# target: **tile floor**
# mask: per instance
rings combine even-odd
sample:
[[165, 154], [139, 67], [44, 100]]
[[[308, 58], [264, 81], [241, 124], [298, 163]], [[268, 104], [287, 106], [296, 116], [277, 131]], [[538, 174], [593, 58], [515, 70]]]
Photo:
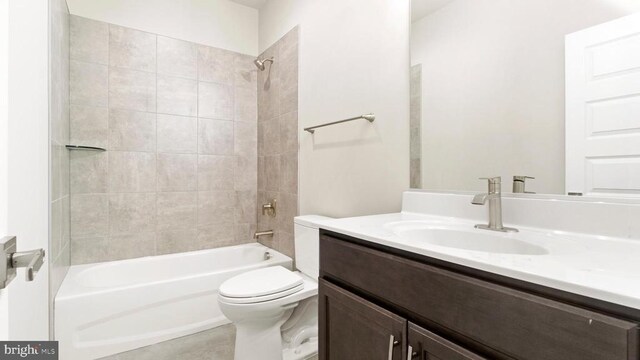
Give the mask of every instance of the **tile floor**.
[[[102, 360], [174, 360], [178, 359], [201, 360], [233, 360], [235, 337], [235, 328], [231, 325], [226, 325], [220, 327], [180, 338], [174, 339], [153, 345], [118, 354], [104, 358]], [[318, 360], [318, 356], [314, 356], [311, 360]]]

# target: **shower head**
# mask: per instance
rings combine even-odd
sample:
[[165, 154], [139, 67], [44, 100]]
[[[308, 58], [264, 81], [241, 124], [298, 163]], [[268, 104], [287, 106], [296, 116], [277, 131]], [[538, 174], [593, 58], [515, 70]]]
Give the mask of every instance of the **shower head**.
[[265, 59], [256, 58], [254, 61], [254, 63], [256, 66], [260, 71], [264, 71], [265, 69], [265, 63], [268, 62], [274, 63], [274, 58], [272, 57]]

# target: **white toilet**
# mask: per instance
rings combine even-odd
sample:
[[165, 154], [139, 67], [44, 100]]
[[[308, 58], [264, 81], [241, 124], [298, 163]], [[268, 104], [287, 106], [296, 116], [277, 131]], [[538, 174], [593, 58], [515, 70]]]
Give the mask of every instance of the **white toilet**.
[[238, 275], [221, 284], [218, 299], [223, 314], [234, 323], [236, 329], [235, 360], [301, 360], [309, 358], [317, 353], [318, 291], [319, 260], [318, 225], [329, 218], [311, 215], [295, 217], [295, 246], [296, 266], [299, 271], [292, 271], [280, 266], [258, 269]]

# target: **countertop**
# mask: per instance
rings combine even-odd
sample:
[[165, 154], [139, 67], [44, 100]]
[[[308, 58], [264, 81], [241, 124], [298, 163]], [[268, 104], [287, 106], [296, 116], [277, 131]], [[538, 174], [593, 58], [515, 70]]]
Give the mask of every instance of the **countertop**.
[[474, 229], [475, 221], [465, 219], [430, 215], [418, 213], [404, 212], [397, 213], [328, 220], [320, 223], [320, 228], [413, 253], [488, 272], [573, 293], [633, 308], [640, 309], [640, 241], [636, 240], [527, 227], [519, 227], [520, 233], [499, 235], [509, 237], [527, 237], [535, 239], [526, 241], [551, 249], [550, 254], [540, 255], [502, 254], [468, 250], [428, 244], [417, 239], [410, 240], [400, 237], [389, 228], [388, 224], [406, 221], [432, 221], [464, 227], [481, 234], [487, 230]]

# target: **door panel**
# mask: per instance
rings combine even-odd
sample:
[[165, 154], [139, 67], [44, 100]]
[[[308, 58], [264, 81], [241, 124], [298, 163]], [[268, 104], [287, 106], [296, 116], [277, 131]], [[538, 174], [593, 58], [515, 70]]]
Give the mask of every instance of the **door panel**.
[[409, 323], [408, 335], [410, 350], [412, 353], [411, 359], [424, 360], [486, 360], [486, 358], [473, 353], [433, 333], [414, 324]]
[[33, 282], [26, 282], [24, 269], [19, 269], [16, 277], [3, 292], [9, 307], [8, 316], [1, 319], [8, 323], [8, 339], [13, 340], [49, 340], [49, 271], [48, 267], [49, 243], [49, 91], [48, 86], [49, 76], [49, 1], [23, 0], [6, 0], [3, 9], [7, 12], [8, 21], [1, 24], [7, 32], [6, 42], [8, 61], [7, 91], [8, 107], [7, 113], [2, 115], [1, 130], [6, 130], [6, 142], [0, 142], [0, 152], [4, 158], [0, 162], [0, 174], [6, 174], [7, 183], [2, 183], [4, 189], [0, 190], [0, 201], [6, 208], [6, 227], [0, 236], [10, 235], [18, 237], [17, 250], [24, 251], [43, 248], [48, 256]]
[[640, 24], [640, 14], [634, 14], [623, 18], [568, 35], [566, 41], [566, 191], [581, 193], [585, 195], [603, 195], [640, 196], [640, 183], [637, 176], [640, 172]]
[[[406, 358], [406, 321], [402, 318], [342, 289], [323, 280], [319, 280], [320, 311], [320, 344], [319, 351], [321, 360], [398, 360]], [[395, 345], [390, 341], [396, 341]]]

